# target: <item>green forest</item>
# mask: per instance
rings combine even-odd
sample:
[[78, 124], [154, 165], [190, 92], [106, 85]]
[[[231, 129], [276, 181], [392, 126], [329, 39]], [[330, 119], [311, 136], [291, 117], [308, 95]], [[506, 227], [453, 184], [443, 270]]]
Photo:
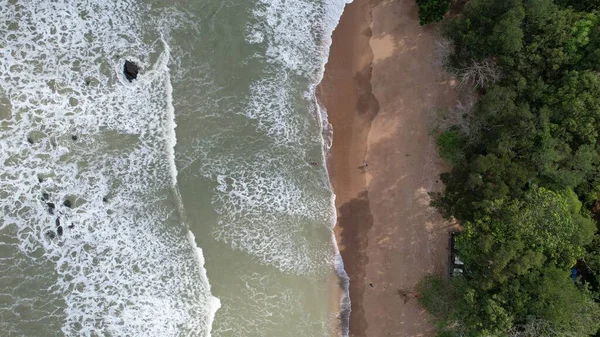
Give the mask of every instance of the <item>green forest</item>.
[[475, 89], [475, 102], [471, 108], [454, 111], [454, 123], [436, 134], [440, 155], [452, 164], [452, 169], [441, 176], [446, 190], [433, 194], [433, 204], [445, 217], [456, 219], [463, 229], [456, 239], [456, 252], [464, 264], [464, 273], [450, 278], [428, 277], [419, 284], [420, 301], [435, 318], [439, 336], [600, 336], [600, 239], [597, 222], [600, 207], [600, 0], [474, 0], [451, 3], [445, 0], [419, 0], [421, 24], [438, 21], [451, 47], [446, 64], [459, 80]]

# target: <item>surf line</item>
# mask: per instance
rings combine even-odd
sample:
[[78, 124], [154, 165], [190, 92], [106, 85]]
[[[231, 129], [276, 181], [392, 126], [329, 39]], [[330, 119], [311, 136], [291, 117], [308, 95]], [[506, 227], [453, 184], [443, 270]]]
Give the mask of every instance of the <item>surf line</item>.
[[194, 235], [187, 224], [187, 217], [178, 184], [178, 172], [175, 159], [175, 147], [177, 143], [176, 128], [175, 109], [173, 103], [173, 88], [170, 77], [170, 70], [168, 64], [170, 57], [171, 49], [161, 33], [160, 41], [163, 43], [164, 48], [153, 68], [149, 73], [150, 75], [156, 72], [163, 75], [166, 94], [166, 117], [162, 129], [164, 138], [166, 141], [166, 151], [171, 179], [171, 189], [176, 201], [177, 207], [181, 222], [186, 228], [188, 232], [187, 238], [192, 249], [201, 274], [201, 280], [205, 282], [209, 293], [207, 301], [208, 311], [208, 319], [206, 329], [207, 337], [211, 336], [212, 325], [217, 311], [221, 306], [220, 300], [211, 294], [211, 288], [205, 267], [204, 268], [205, 261], [202, 250], [196, 243]]

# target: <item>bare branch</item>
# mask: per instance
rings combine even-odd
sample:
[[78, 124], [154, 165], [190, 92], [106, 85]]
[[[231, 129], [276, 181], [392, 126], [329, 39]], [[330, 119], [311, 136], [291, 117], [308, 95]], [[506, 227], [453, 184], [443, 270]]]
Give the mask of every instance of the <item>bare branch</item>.
[[447, 39], [441, 38], [435, 41], [433, 62], [432, 63], [434, 67], [446, 69], [448, 71], [450, 71], [449, 62], [450, 56], [453, 52], [454, 48], [452, 42]]
[[546, 320], [536, 318], [530, 320], [525, 324], [515, 326], [508, 331], [508, 337], [576, 337], [576, 334], [570, 332], [557, 330], [556, 327]]
[[472, 61], [471, 65], [467, 67], [458, 70], [459, 83], [459, 87], [470, 86], [481, 88], [491, 85], [500, 79], [500, 72], [495, 62], [489, 58], [482, 61]]
[[475, 101], [474, 97], [469, 95], [462, 101], [458, 100], [455, 106], [447, 110], [439, 110], [435, 111], [434, 121], [434, 125], [437, 132], [444, 132], [452, 128], [456, 128], [461, 133], [467, 136], [471, 133], [470, 122]]

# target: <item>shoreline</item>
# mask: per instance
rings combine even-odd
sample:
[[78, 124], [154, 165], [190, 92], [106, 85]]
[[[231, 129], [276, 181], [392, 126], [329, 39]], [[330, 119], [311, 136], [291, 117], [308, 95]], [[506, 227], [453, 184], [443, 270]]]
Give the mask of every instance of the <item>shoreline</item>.
[[[340, 207], [355, 195], [360, 194], [365, 195], [358, 203], [367, 209], [357, 211], [356, 215], [364, 214], [368, 223], [368, 197], [366, 195], [366, 176], [359, 170], [354, 171], [346, 169], [351, 165], [361, 166], [366, 156], [366, 143], [370, 124], [378, 110], [378, 104], [371, 92], [370, 87], [372, 54], [369, 43], [371, 36], [371, 9], [373, 5], [372, 0], [355, 0], [346, 6], [338, 24], [333, 33], [328, 62], [325, 66], [324, 76], [317, 89], [317, 94], [320, 104], [326, 108], [328, 122], [333, 126], [333, 139], [327, 160], [327, 168], [335, 195], [335, 201], [337, 220], [334, 232], [340, 254], [343, 260], [345, 271], [349, 279], [350, 310], [344, 308], [340, 302], [340, 315], [341, 335], [345, 335], [343, 329], [349, 329], [349, 335], [354, 336], [357, 330], [364, 334], [365, 323], [362, 319], [362, 294], [364, 290], [364, 263], [356, 263], [365, 259], [364, 244], [361, 239], [364, 233], [354, 232], [363, 228], [356, 226], [347, 226], [345, 221], [340, 221]], [[357, 107], [361, 114], [348, 116], [347, 111], [354, 111]], [[343, 133], [349, 133], [355, 137], [339, 139]], [[343, 282], [349, 282], [340, 278], [340, 294]], [[340, 184], [345, 184], [345, 189], [341, 188]], [[337, 297], [343, 301], [342, 294]]]
[[[349, 292], [351, 304], [349, 336], [430, 336], [434, 331], [426, 313], [415, 298], [408, 296], [422, 277], [429, 273], [446, 273], [448, 257], [448, 232], [451, 226], [429, 204], [428, 192], [443, 189], [439, 176], [446, 166], [437, 155], [437, 149], [431, 136], [431, 111], [438, 108], [447, 108], [457, 104], [454, 82], [434, 60], [437, 35], [433, 28], [419, 26], [415, 0], [355, 0], [346, 6], [332, 37], [330, 51], [323, 78], [317, 89], [318, 101], [325, 107], [328, 120], [333, 129], [333, 142], [327, 157], [327, 169], [336, 200], [337, 221], [334, 232], [350, 284]], [[340, 304], [340, 323], [343, 328], [343, 309]]]

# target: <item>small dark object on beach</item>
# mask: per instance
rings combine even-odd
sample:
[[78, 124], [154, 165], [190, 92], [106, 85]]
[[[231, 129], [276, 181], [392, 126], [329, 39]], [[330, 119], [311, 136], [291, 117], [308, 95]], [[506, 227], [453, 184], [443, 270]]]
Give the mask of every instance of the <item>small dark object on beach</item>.
[[50, 239], [54, 239], [56, 235], [55, 232], [50, 230], [51, 231], [48, 231], [46, 232], [46, 236]]
[[34, 141], [31, 137], [27, 137], [27, 141], [31, 144], [34, 144]]
[[71, 225], [67, 226], [69, 229], [73, 229], [74, 228], [74, 224], [69, 224]]
[[77, 141], [78, 140], [78, 136], [74, 135], [72, 135], [71, 138], [73, 141]]
[[367, 167], [368, 167], [368, 163], [365, 163], [357, 168], [362, 169], [363, 169]]
[[370, 288], [371, 287], [374, 287], [373, 283], [369, 283]]
[[57, 234], [60, 236], [64, 235], [63, 234], [63, 228], [62, 226], [58, 226], [57, 230]]
[[64, 206], [70, 208], [72, 207], [72, 204], [70, 200], [68, 199], [66, 199], [63, 203]]
[[45, 192], [43, 193], [42, 194], [42, 200], [47, 201], [49, 198], [49, 194]]
[[126, 78], [129, 82], [132, 82], [135, 78], [136, 80], [139, 71], [139, 67], [134, 63], [127, 60], [126, 60], [124, 65], [123, 72]]

